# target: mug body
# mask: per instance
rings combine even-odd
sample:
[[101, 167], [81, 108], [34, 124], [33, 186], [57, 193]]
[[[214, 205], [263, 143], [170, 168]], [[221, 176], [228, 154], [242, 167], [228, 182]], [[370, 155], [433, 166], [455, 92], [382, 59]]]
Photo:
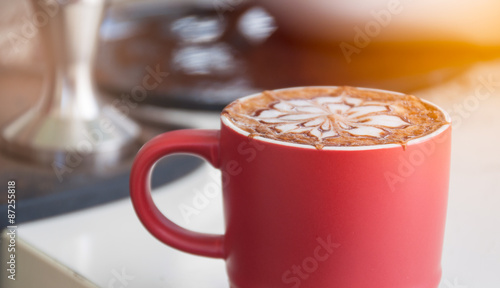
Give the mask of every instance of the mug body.
[[339, 287], [362, 288], [370, 287], [401, 288], [410, 287], [437, 288], [441, 275], [441, 258], [448, 193], [451, 133], [451, 125], [446, 125], [431, 134], [408, 142], [406, 146], [392, 144], [358, 147], [325, 147], [319, 150], [312, 146], [293, 144], [257, 137], [253, 138], [222, 116], [219, 152], [219, 166], [222, 172], [223, 195], [226, 230], [224, 252], [231, 288], [322, 287]]

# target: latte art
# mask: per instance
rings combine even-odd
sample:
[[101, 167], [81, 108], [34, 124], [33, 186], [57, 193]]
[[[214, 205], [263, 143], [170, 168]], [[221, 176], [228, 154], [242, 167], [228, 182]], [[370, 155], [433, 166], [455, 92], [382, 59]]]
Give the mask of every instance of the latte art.
[[320, 97], [309, 99], [280, 100], [276, 103], [272, 104], [269, 109], [258, 111], [255, 116], [248, 116], [275, 129], [280, 133], [306, 133], [316, 138], [321, 141], [325, 138], [336, 137], [348, 133], [354, 136], [381, 137], [391, 133], [393, 129], [404, 128], [412, 124], [403, 120], [401, 117], [390, 114], [394, 109], [390, 104], [372, 101], [366, 101], [343, 94], [335, 97]]
[[320, 149], [325, 146], [358, 146], [394, 143], [404, 144], [408, 141], [431, 133], [447, 123], [444, 114], [435, 107], [424, 102], [414, 96], [371, 90], [364, 90], [351, 87], [330, 88], [326, 87], [310, 87], [270, 91], [266, 91], [256, 96], [235, 101], [224, 109], [223, 115], [240, 128], [250, 133], [251, 136], [259, 136], [282, 141], [313, 145]]

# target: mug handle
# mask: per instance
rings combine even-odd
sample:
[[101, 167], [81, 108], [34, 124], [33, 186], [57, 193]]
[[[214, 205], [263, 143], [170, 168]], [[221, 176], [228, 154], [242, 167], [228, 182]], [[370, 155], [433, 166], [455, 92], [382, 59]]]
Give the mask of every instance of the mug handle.
[[165, 244], [182, 251], [202, 256], [217, 258], [224, 258], [224, 235], [205, 234], [188, 230], [172, 222], [163, 215], [152, 200], [150, 184], [152, 169], [156, 162], [166, 155], [177, 153], [186, 153], [200, 156], [212, 164], [215, 168], [219, 168], [219, 130], [188, 129], [169, 132], [157, 136], [146, 143], [139, 151], [132, 166], [130, 178], [130, 191], [132, 203], [140, 221], [152, 235]]

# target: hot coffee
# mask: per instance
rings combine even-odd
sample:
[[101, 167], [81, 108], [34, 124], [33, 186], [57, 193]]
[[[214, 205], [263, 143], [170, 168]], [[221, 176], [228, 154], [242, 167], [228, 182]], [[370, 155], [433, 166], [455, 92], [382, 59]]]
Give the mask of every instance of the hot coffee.
[[258, 95], [245, 98], [233, 102], [224, 109], [222, 115], [228, 119], [238, 127], [250, 133], [252, 137], [259, 136], [280, 141], [302, 144], [313, 145], [320, 149], [325, 146], [361, 146], [397, 143], [404, 145], [409, 141], [429, 134], [437, 130], [442, 126], [448, 123], [443, 113], [437, 108], [411, 95], [404, 95], [375, 90], [368, 90], [349, 87], [310, 87], [281, 90], [266, 91]]
[[[223, 112], [220, 130], [185, 129], [168, 132], [153, 138], [140, 150], [131, 170], [130, 184], [131, 198], [140, 220], [155, 237], [174, 248], [197, 255], [225, 259], [230, 287], [246, 288], [263, 287], [300, 287], [305, 288], [344, 287], [355, 288], [378, 287], [438, 287], [441, 274], [441, 261], [448, 190], [451, 143], [451, 126], [446, 124], [449, 118], [443, 110], [415, 97], [391, 92], [345, 87], [309, 87], [271, 91], [246, 97], [228, 106]], [[221, 171], [225, 224], [225, 232], [221, 235], [207, 234], [186, 230], [165, 217], [153, 201], [150, 182], [154, 164], [164, 157], [177, 153], [189, 153], [203, 158]], [[268, 138], [249, 139], [253, 134]], [[399, 143], [390, 145], [376, 144]]]

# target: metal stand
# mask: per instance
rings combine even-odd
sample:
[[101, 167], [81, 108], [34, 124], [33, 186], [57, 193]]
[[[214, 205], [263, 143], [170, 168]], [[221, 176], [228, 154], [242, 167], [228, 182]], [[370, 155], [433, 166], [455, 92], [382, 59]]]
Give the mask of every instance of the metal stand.
[[48, 1], [30, 0], [35, 13], [33, 19], [37, 19], [38, 29], [47, 66], [45, 83], [38, 104], [3, 129], [1, 136], [3, 150], [13, 156], [45, 164], [50, 164], [71, 169], [83, 163], [95, 166], [104, 164], [108, 167], [136, 150], [138, 146], [139, 126], [111, 106], [101, 103], [92, 76], [92, 66], [96, 49], [99, 29], [106, 1], [92, 0], [78, 0]]

